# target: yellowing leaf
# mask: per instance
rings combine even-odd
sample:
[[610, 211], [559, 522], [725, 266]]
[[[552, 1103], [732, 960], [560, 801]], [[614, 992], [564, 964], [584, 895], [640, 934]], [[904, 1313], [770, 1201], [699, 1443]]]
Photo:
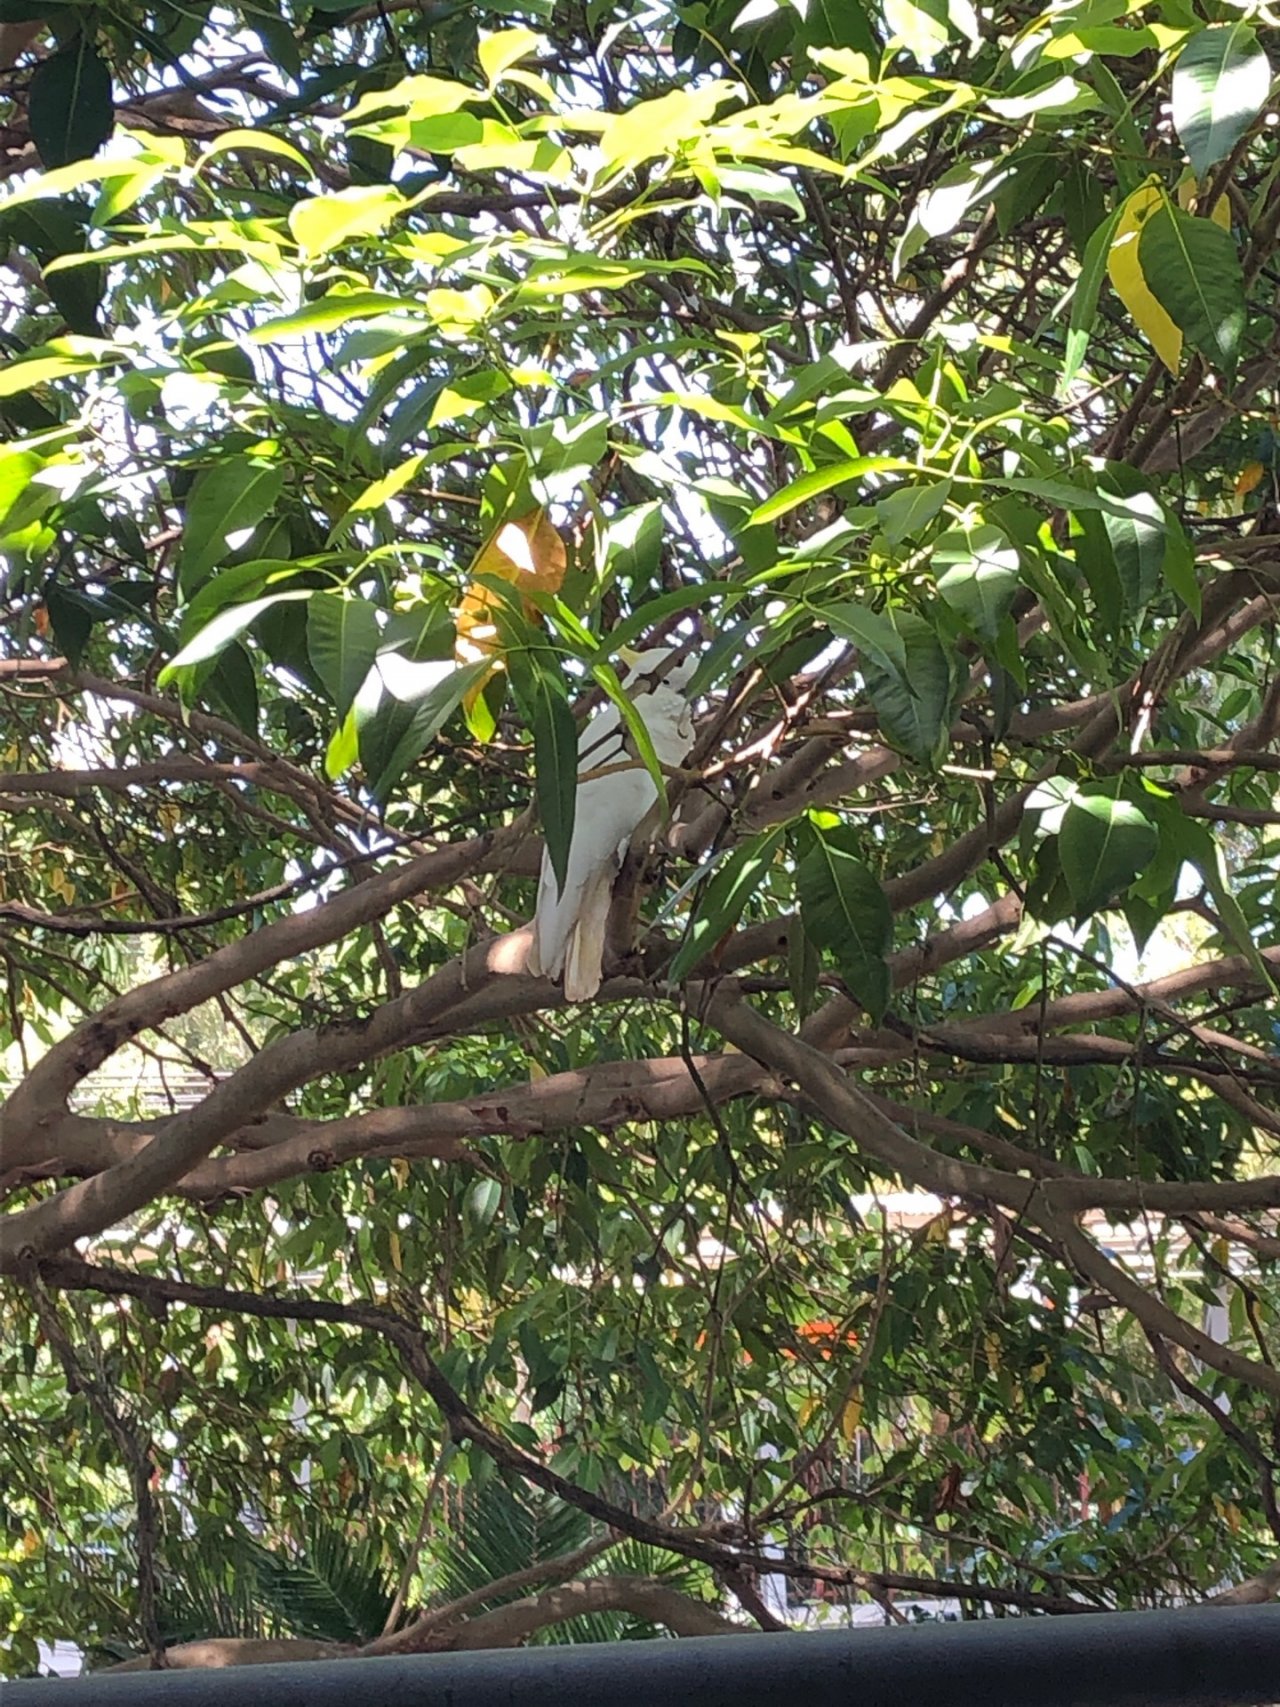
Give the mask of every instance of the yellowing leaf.
[[1107, 270], [1113, 286], [1139, 328], [1150, 341], [1160, 359], [1173, 374], [1178, 373], [1183, 343], [1182, 332], [1150, 290], [1139, 260], [1139, 238], [1143, 224], [1166, 204], [1164, 192], [1157, 184], [1147, 183], [1135, 190], [1123, 204], [1108, 258]]
[[69, 906], [74, 902], [76, 893], [75, 885], [63, 866], [54, 866], [49, 872], [47, 880], [50, 888]]
[[491, 89], [507, 70], [538, 47], [540, 39], [535, 32], [525, 27], [514, 27], [496, 33], [480, 42], [477, 55]]
[[406, 1187], [411, 1175], [411, 1168], [408, 1159], [403, 1157], [393, 1158], [390, 1164], [391, 1173], [399, 1190], [403, 1191]]
[[839, 1421], [841, 1434], [846, 1443], [852, 1443], [855, 1439], [860, 1425], [863, 1409], [863, 1402], [860, 1394], [853, 1394], [846, 1402], [842, 1410]]
[[477, 284], [464, 291], [446, 287], [433, 288], [426, 293], [425, 306], [444, 336], [448, 338], [463, 338], [470, 334], [478, 323], [483, 320], [493, 306], [494, 298], [492, 292], [482, 284]]
[[401, 1244], [398, 1233], [394, 1230], [390, 1230], [388, 1234], [388, 1248], [391, 1264], [396, 1273], [403, 1273]]
[[[524, 592], [556, 593], [562, 583], [568, 561], [562, 539], [542, 508], [502, 523], [481, 549], [471, 567], [471, 579], [457, 612], [455, 626], [455, 656], [460, 665], [473, 664], [489, 658], [499, 662], [502, 650], [495, 616], [501, 602], [499, 593], [479, 580], [481, 576], [504, 581]], [[477, 703], [491, 671], [473, 683], [462, 703], [468, 714]], [[534, 606], [527, 604], [528, 614], [534, 615]]]
[[1234, 495], [1239, 498], [1245, 497], [1256, 489], [1264, 477], [1265, 469], [1261, 462], [1251, 461], [1244, 466], [1234, 485]]
[[530, 1083], [535, 1083], [548, 1077], [547, 1071], [541, 1064], [534, 1060], [530, 1059], [529, 1064], [529, 1073]]

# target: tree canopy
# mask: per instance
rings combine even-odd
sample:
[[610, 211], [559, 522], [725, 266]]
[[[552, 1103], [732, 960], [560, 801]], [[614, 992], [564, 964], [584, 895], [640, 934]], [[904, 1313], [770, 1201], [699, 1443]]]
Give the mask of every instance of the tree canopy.
[[[40, 1640], [69, 1637], [101, 1658], [221, 1659], [778, 1624], [766, 1575], [817, 1607], [941, 1595], [976, 1616], [1268, 1596], [1280, 1574], [1276, 941], [1280, 383], [1273, 15], [1257, 0], [1081, 0], [1041, 10], [1003, 0], [533, 0], [513, 5], [0, 2], [0, 814], [0, 1088], [3, 1668], [29, 1672]], [[526, 967], [538, 869], [570, 845], [581, 721], [614, 703], [666, 809], [622, 865], [599, 995], [578, 1004]], [[696, 746], [679, 769], [659, 766], [620, 684], [634, 646], [693, 654]]]

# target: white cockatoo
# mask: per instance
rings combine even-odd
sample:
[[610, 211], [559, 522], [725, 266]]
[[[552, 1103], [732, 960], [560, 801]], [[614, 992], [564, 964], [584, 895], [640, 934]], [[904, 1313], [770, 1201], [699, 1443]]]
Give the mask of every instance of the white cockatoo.
[[[563, 891], [559, 890], [548, 854], [543, 855], [528, 972], [555, 978], [563, 972], [565, 996], [573, 1002], [591, 998], [599, 988], [613, 886], [630, 841], [658, 799], [655, 783], [633, 750], [619, 707], [609, 701], [592, 715], [578, 740], [579, 776], [590, 776], [577, 787], [574, 824]], [[695, 741], [691, 705], [682, 692], [700, 662], [696, 652], [659, 647], [631, 655], [623, 686], [649, 734], [658, 760], [664, 765], [679, 766]], [[596, 777], [589, 774], [630, 762], [632, 767]]]

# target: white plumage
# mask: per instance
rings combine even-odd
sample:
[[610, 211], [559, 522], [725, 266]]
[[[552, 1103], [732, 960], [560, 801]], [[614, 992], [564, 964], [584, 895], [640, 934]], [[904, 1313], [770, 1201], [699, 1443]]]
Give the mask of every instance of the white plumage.
[[[631, 768], [581, 782], [577, 789], [574, 824], [564, 888], [560, 893], [548, 855], [544, 851], [528, 971], [555, 978], [563, 972], [565, 996], [573, 1002], [591, 998], [599, 988], [613, 885], [632, 837], [659, 797], [654, 782], [641, 763]], [[695, 740], [691, 708], [682, 691], [699, 663], [695, 653], [680, 656], [671, 648], [658, 648], [639, 653], [622, 683], [648, 732], [660, 763], [679, 766]], [[611, 701], [591, 716], [579, 740], [579, 776], [635, 760], [621, 712]]]

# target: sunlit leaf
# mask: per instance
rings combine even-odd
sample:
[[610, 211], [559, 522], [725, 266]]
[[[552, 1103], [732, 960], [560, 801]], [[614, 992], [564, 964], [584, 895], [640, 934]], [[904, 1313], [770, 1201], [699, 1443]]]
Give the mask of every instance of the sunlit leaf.
[[1198, 178], [1233, 150], [1266, 102], [1271, 84], [1271, 67], [1252, 27], [1240, 17], [1229, 22], [1212, 24], [1189, 39], [1178, 56], [1172, 79], [1173, 122]]

